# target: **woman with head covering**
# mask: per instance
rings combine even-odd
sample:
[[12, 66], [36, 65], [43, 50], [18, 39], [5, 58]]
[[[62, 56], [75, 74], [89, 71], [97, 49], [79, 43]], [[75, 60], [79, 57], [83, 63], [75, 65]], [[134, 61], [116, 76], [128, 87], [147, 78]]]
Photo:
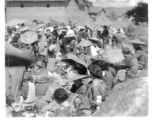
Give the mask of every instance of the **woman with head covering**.
[[146, 69], [147, 69], [148, 65], [148, 56], [146, 52], [144, 51], [143, 51], [142, 47], [144, 46], [148, 46], [146, 44], [137, 39], [131, 41], [127, 41], [132, 44], [133, 44], [133, 46], [135, 50], [135, 52], [133, 56], [137, 58], [138, 62], [138, 66], [139, 64], [138, 68], [139, 70]]

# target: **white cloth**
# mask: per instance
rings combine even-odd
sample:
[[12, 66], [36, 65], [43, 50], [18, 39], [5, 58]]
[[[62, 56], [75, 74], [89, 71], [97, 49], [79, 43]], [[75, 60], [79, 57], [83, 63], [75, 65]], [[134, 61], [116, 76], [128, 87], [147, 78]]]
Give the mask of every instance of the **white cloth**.
[[23, 102], [25, 103], [29, 103], [34, 102], [36, 98], [35, 91], [35, 87], [34, 83], [30, 82], [28, 82], [29, 88], [27, 99]]
[[98, 54], [95, 47], [94, 46], [90, 46], [91, 50], [92, 57], [93, 56], [97, 56]]

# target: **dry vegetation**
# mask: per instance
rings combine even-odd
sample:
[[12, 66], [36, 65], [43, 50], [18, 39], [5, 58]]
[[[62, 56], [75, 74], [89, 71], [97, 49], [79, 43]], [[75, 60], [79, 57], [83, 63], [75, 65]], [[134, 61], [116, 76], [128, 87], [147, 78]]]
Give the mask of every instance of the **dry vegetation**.
[[137, 78], [133, 79], [130, 79], [122, 83], [117, 84], [114, 88], [112, 93], [108, 96], [106, 102], [103, 102], [101, 105], [101, 109], [94, 114], [93, 116], [147, 116], [148, 114], [148, 84], [147, 71], [144, 71], [140, 74], [142, 74], [142, 78], [141, 76]]

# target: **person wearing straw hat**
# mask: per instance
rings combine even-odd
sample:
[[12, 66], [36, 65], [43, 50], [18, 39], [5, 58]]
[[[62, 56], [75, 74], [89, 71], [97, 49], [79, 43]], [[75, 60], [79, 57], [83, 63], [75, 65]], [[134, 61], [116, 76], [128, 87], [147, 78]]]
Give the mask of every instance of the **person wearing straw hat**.
[[91, 52], [90, 46], [93, 44], [89, 41], [84, 39], [82, 39], [80, 43], [77, 45], [83, 48], [84, 50], [83, 54], [84, 53], [86, 55], [92, 55]]
[[22, 34], [29, 30], [30, 27], [28, 26], [24, 26], [26, 27], [23, 27], [18, 31]]
[[135, 50], [135, 52], [133, 56], [137, 58], [138, 62], [138, 66], [139, 64], [138, 68], [139, 70], [146, 69], [147, 69], [148, 65], [148, 56], [146, 52], [144, 50], [143, 52], [142, 46], [148, 46], [146, 44], [138, 39], [133, 39], [135, 40], [127, 41], [132, 44]]
[[25, 33], [21, 35], [21, 41], [23, 44], [24, 45], [20, 46], [20, 49], [24, 50], [26, 55], [27, 54], [30, 56], [27, 56], [35, 61], [29, 66], [31, 67], [27, 68], [31, 70], [31, 72], [34, 72], [34, 68], [36, 60], [36, 53], [38, 48], [37, 43], [36, 43], [38, 39], [38, 35], [33, 31], [29, 31], [25, 32]]
[[99, 79], [102, 79], [105, 83], [108, 90], [111, 90], [112, 89], [114, 85], [114, 81], [113, 80], [116, 74], [116, 71], [112, 65], [112, 64], [109, 60], [104, 58], [100, 58], [100, 59], [95, 60], [89, 65], [88, 69], [89, 69], [91, 74], [95, 77]]
[[38, 58], [37, 59], [42, 62], [43, 66], [43, 68], [46, 68], [48, 60], [48, 49], [47, 40], [44, 34], [44, 30], [45, 29], [42, 28], [38, 29], [39, 42], [38, 43]]
[[[64, 36], [64, 40], [63, 38], [62, 41], [61, 48], [64, 55], [66, 55], [69, 51], [67, 47], [68, 44], [70, 47], [68, 47], [72, 50], [70, 51], [74, 51], [76, 48], [76, 41], [75, 34], [73, 33], [68, 33]], [[71, 40], [72, 42], [72, 46], [74, 44], [73, 48], [72, 49], [70, 44], [71, 44]]]
[[87, 63], [82, 59], [81, 59], [78, 57], [74, 55], [69, 53], [68, 55], [67, 53], [67, 59], [63, 59], [60, 61], [66, 62], [73, 66], [74, 68], [74, 70], [78, 71], [76, 72], [83, 75], [87, 74], [87, 70], [86, 66], [87, 68]]

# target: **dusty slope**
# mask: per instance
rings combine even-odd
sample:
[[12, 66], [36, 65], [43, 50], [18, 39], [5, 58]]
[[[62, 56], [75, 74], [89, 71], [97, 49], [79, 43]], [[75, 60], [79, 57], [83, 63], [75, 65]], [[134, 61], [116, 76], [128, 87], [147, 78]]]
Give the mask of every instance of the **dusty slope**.
[[101, 104], [101, 110], [97, 111], [93, 116], [147, 116], [148, 114], [148, 82], [147, 71], [143, 71], [140, 75], [140, 77], [133, 79], [128, 80], [125, 82], [117, 84], [114, 88], [112, 93], [109, 96], [106, 101], [107, 102], [103, 102], [102, 106]]

